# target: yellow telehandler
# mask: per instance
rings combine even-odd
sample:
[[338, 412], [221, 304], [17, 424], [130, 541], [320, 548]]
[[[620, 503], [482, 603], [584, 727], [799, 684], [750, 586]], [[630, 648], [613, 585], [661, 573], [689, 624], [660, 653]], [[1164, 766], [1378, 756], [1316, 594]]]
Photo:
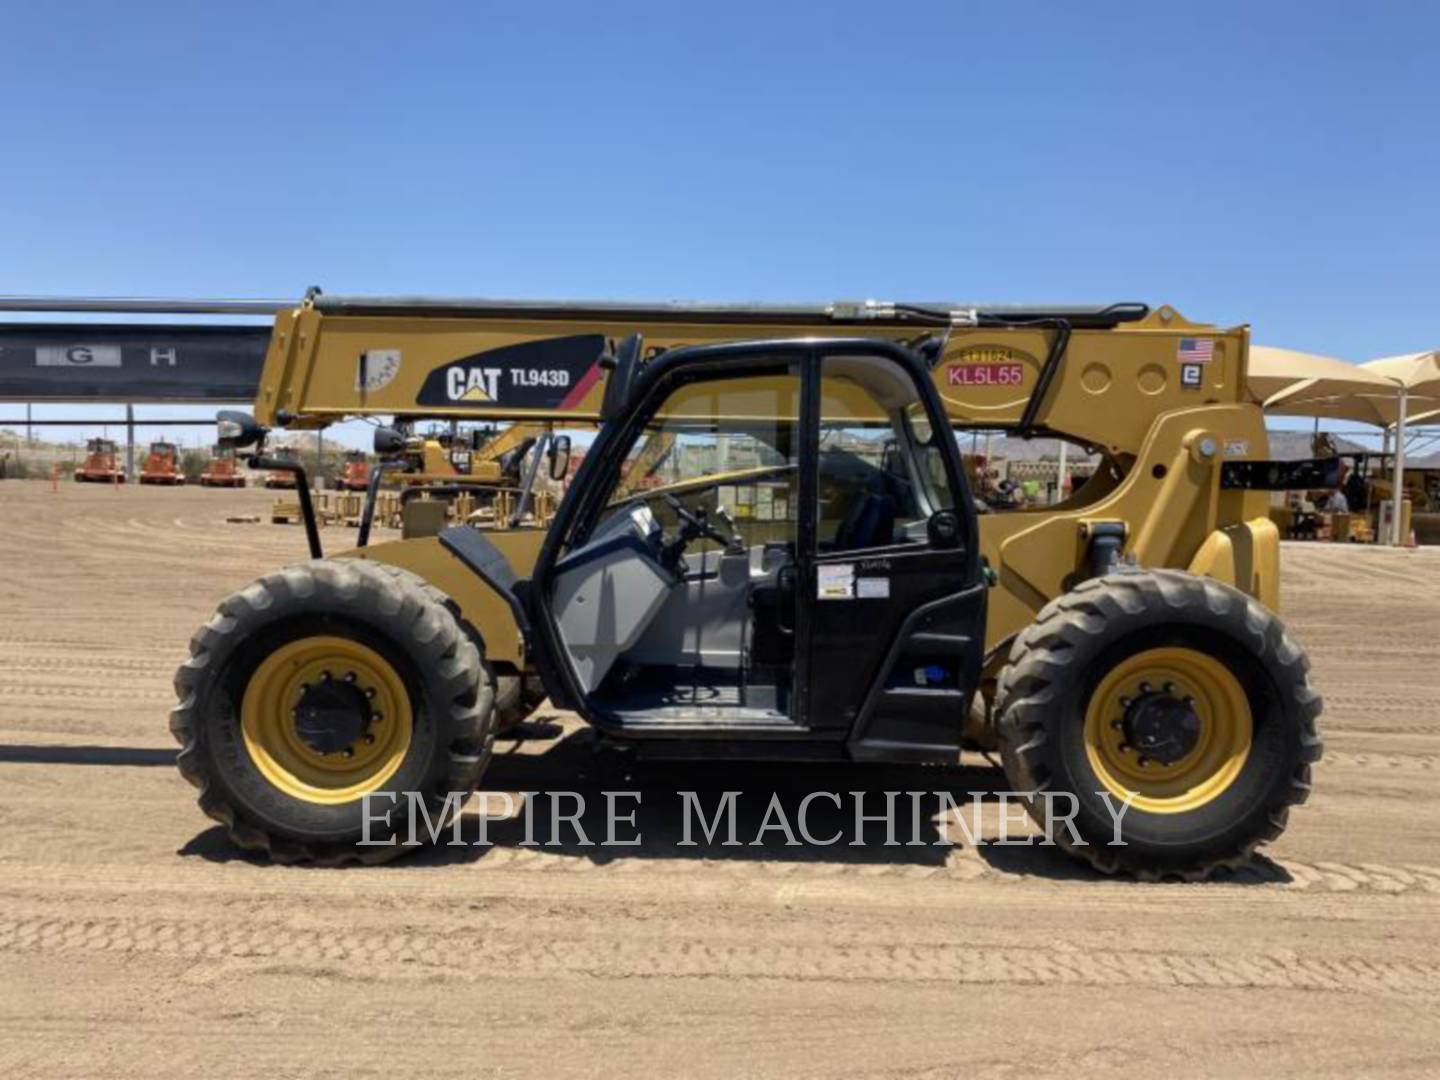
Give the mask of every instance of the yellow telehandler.
[[[815, 307], [581, 304], [311, 296], [277, 316], [253, 414], [224, 414], [221, 433], [264, 466], [267, 431], [315, 428], [353, 416], [528, 422], [599, 430], [549, 524], [453, 527], [322, 557], [312, 529], [312, 559], [267, 575], [228, 598], [196, 634], [176, 680], [180, 769], [238, 844], [282, 861], [372, 861], [404, 851], [400, 817], [366, 818], [374, 795], [414, 792], [437, 819], [478, 783], [492, 752], [496, 679], [535, 678], [554, 702], [643, 756], [788, 761], [953, 762], [964, 746], [999, 750], [1009, 781], [1041, 816], [1045, 794], [1074, 800], [1073, 824], [1053, 839], [1102, 871], [1194, 879], [1239, 863], [1283, 830], [1290, 807], [1305, 800], [1320, 744], [1306, 658], [1279, 621], [1279, 538], [1268, 516], [1269, 490], [1325, 486], [1334, 463], [1269, 461], [1263, 416], [1245, 389], [1249, 331], [1189, 322], [1168, 306], [978, 307], [950, 304], [840, 303]], [[991, 513], [969, 490], [955, 434], [977, 429], [1066, 438], [1102, 462], [1073, 494], [1054, 506]], [[404, 437], [380, 428], [377, 454], [402, 454]]]

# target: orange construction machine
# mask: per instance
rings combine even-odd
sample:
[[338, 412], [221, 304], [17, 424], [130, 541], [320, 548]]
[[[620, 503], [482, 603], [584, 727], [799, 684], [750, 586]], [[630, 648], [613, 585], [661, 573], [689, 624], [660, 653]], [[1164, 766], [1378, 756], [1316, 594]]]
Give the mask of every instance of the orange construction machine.
[[240, 471], [234, 448], [223, 444], [216, 444], [212, 449], [210, 461], [200, 477], [201, 486], [224, 487], [246, 487], [245, 475]]
[[185, 477], [181, 465], [179, 449], [175, 444], [165, 441], [157, 441], [150, 444], [146, 460], [138, 479], [140, 484], [169, 485], [180, 485], [184, 483]]
[[340, 490], [363, 491], [367, 489], [370, 477], [370, 466], [366, 453], [360, 450], [351, 450], [346, 453], [341, 469], [335, 480], [335, 487]]
[[[288, 471], [272, 470], [265, 475], [264, 487], [274, 489], [292, 489], [297, 486], [294, 474]], [[298, 456], [295, 450], [289, 447], [275, 447], [270, 456], [283, 462], [294, 462], [298, 460]]]
[[105, 438], [93, 438], [87, 441], [85, 458], [74, 474], [76, 482], [123, 483], [126, 478], [119, 462], [115, 442]]

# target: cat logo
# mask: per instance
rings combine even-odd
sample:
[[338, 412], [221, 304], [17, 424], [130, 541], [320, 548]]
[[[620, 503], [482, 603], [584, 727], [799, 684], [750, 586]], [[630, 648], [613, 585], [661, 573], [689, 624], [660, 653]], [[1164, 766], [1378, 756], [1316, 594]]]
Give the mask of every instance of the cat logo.
[[517, 342], [465, 355], [429, 372], [417, 393], [417, 404], [429, 406], [462, 405], [547, 410], [572, 408], [600, 379], [599, 359], [606, 345], [602, 334], [584, 334]]
[[498, 396], [498, 385], [501, 373], [499, 368], [466, 367], [457, 365], [447, 369], [447, 394], [450, 401], [489, 402], [496, 400]]

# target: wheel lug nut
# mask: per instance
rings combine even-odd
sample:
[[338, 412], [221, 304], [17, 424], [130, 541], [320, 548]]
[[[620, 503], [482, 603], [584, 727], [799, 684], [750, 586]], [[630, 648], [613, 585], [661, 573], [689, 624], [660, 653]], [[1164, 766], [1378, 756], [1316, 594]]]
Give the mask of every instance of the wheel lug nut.
[[372, 687], [367, 687], [363, 690], [367, 698], [372, 699], [375, 697], [375, 689]]
[[348, 747], [343, 751], [345, 758], [353, 758], [355, 752], [353, 748]]
[[1140, 692], [1143, 694], [1149, 694], [1152, 690], [1152, 685], [1148, 682], [1141, 682], [1139, 688]]
[[1112, 729], [1119, 730], [1123, 728], [1123, 719], [1117, 718], [1111, 721], [1111, 725]]
[[1126, 753], [1130, 752], [1132, 749], [1131, 745], [1127, 742], [1122, 742], [1119, 746], [1119, 751]]
[[346, 682], [352, 684], [355, 682], [357, 677], [354, 671], [346, 672], [345, 679]]
[[1168, 681], [1163, 684], [1162, 690], [1167, 694], [1173, 694], [1175, 687], [1175, 683]]
[[367, 734], [365, 737], [365, 741], [367, 745], [373, 745], [376, 741], [374, 734]]
[[332, 682], [332, 673], [328, 670], [322, 671], [322, 680], [326, 683]]
[[1141, 754], [1138, 758], [1138, 762], [1139, 766], [1143, 767], [1147, 767], [1149, 764], [1149, 758]]
[[1119, 703], [1122, 708], [1129, 708], [1132, 703], [1132, 698], [1121, 696]]

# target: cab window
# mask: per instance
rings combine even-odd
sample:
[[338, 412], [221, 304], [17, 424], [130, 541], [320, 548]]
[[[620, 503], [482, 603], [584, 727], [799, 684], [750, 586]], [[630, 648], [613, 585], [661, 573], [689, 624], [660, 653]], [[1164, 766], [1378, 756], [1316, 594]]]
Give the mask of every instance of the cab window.
[[677, 499], [689, 509], [728, 519], [745, 546], [794, 540], [798, 515], [797, 494], [799, 371], [782, 369], [773, 374], [704, 380], [678, 388], [646, 426], [624, 458], [609, 502], [611, 509], [643, 500], [667, 526], [670, 522], [669, 498]]
[[909, 375], [890, 361], [864, 356], [825, 357], [821, 368], [818, 478], [817, 537], [819, 551], [843, 551], [927, 543], [926, 524], [933, 512], [953, 508], [944, 464], [916, 389]]

